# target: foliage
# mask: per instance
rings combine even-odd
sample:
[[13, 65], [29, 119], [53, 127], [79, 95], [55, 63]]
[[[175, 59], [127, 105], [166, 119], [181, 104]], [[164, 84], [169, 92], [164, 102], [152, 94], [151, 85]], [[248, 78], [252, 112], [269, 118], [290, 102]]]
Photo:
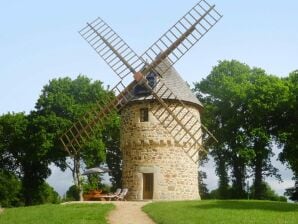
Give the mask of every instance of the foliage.
[[107, 157], [106, 161], [110, 171], [109, 173], [111, 176], [112, 190], [114, 191], [118, 188], [122, 188], [122, 154], [120, 148], [120, 118], [117, 114], [113, 114], [104, 132], [104, 140], [106, 148]]
[[281, 161], [285, 163], [290, 167], [294, 174], [296, 180], [298, 180], [298, 124], [298, 70], [297, 70], [289, 74], [289, 77], [285, 78], [284, 80], [289, 89], [290, 95], [287, 102], [281, 105], [280, 106], [277, 112], [279, 119], [276, 120], [276, 124], [277, 140], [279, 141], [280, 145], [283, 149], [280, 155]]
[[21, 181], [12, 173], [2, 170], [0, 170], [0, 206], [5, 207], [10, 207], [19, 206], [23, 204], [21, 197]]
[[[57, 140], [66, 129], [74, 122], [81, 118], [83, 114], [91, 111], [97, 103], [97, 107], [106, 103], [108, 96], [109, 98], [114, 94], [104, 89], [104, 88], [100, 81], [92, 81], [86, 77], [82, 76], [78, 76], [76, 79], [72, 80], [69, 78], [60, 78], [51, 80], [48, 85], [44, 86], [42, 93], [36, 104], [36, 109], [38, 114], [47, 118], [52, 116], [53, 117], [60, 120], [61, 126], [54, 134]], [[82, 184], [80, 179], [81, 165], [83, 164], [88, 168], [98, 166], [106, 160], [106, 148], [103, 133], [103, 127], [99, 126], [94, 127], [94, 132], [87, 141], [80, 143], [82, 147], [76, 154], [71, 155], [73, 160], [72, 164], [66, 163], [65, 159], [66, 155], [59, 142], [53, 147], [60, 150], [61, 160], [56, 160], [56, 164], [64, 170], [66, 166], [72, 171], [75, 185], [80, 189]], [[47, 131], [52, 132], [52, 129]], [[59, 135], [55, 134], [59, 132]], [[112, 139], [113, 144], [115, 144]]]
[[22, 182], [22, 192], [24, 199], [25, 205], [31, 205], [40, 202], [37, 200], [38, 196], [38, 187], [42, 184], [44, 179], [50, 174], [50, 170], [48, 168], [49, 162], [48, 145], [44, 143], [43, 139], [47, 133], [41, 131], [38, 126], [38, 121], [32, 116], [27, 116], [23, 113], [13, 114], [8, 113], [0, 117], [0, 125], [3, 131], [0, 137], [2, 161], [4, 161], [4, 165], [3, 169], [15, 173], [15, 175], [19, 176]]
[[[207, 184], [204, 182], [207, 178], [207, 173], [199, 169], [198, 173], [198, 180], [199, 192], [201, 199], [208, 199], [209, 197], [209, 191], [207, 187]], [[204, 164], [208, 162], [208, 158], [206, 154], [204, 153], [200, 153], [199, 158], [200, 156], [199, 164], [199, 168], [202, 167], [203, 167]]]
[[110, 204], [74, 204], [70, 205], [47, 205], [18, 208], [5, 209], [5, 210], [0, 216], [0, 223], [11, 224], [19, 223], [34, 224], [38, 223], [41, 224], [51, 224], [55, 223], [72, 224], [82, 224], [80, 223], [89, 224], [95, 224], [99, 223], [106, 224], [107, 222], [105, 217], [107, 216], [108, 212], [114, 208], [114, 205]]
[[66, 192], [66, 196], [65, 200], [68, 201], [79, 201], [80, 199], [79, 190], [77, 186], [75, 185], [71, 185], [73, 186], [70, 186], [68, 190]]
[[[261, 196], [261, 200], [279, 201], [283, 201], [285, 202], [288, 200], [285, 197], [281, 196], [280, 196], [270, 187], [268, 183], [262, 181], [261, 186], [263, 194]], [[255, 185], [253, 185], [250, 190], [250, 198], [255, 198], [254, 193], [255, 195]]]
[[208, 129], [212, 131], [218, 139], [220, 143], [215, 146], [211, 146], [212, 150], [211, 154], [216, 162], [216, 172], [220, 179], [219, 188], [222, 193], [222, 197], [226, 197], [226, 193], [229, 181], [228, 172], [228, 168], [232, 167], [232, 176], [231, 180], [235, 189], [235, 197], [243, 197], [244, 193], [244, 185], [243, 185], [246, 174], [245, 164], [247, 163], [247, 159], [251, 156], [251, 150], [247, 149], [246, 145], [247, 141], [243, 132], [239, 125], [242, 121], [244, 115], [238, 112], [241, 111], [243, 99], [245, 97], [244, 88], [240, 83], [243, 84], [246, 76], [249, 72], [249, 67], [238, 62], [234, 61], [230, 62], [224, 61], [225, 62], [220, 62], [218, 66], [214, 67], [212, 71], [208, 77], [195, 85], [200, 100], [205, 106], [205, 116], [203, 116], [203, 123], [207, 125]]
[[225, 189], [224, 188], [224, 192], [222, 188], [218, 188], [211, 191], [209, 195], [209, 199], [217, 199], [224, 200], [232, 198], [232, 191], [231, 186], [227, 185]]
[[89, 174], [85, 180], [84, 178], [83, 185], [83, 192], [86, 193], [90, 191], [91, 190], [99, 190], [103, 192], [101, 193], [109, 193], [111, 187], [108, 185], [101, 182], [102, 176], [104, 174]]
[[202, 201], [192, 201], [170, 202], [157, 202], [146, 205], [143, 209], [156, 223], [163, 224], [173, 224], [171, 223], [179, 224], [186, 223], [191, 224], [198, 223], [203, 224], [207, 223], [218, 224], [216, 223], [225, 224], [252, 223], [256, 224], [279, 223], [284, 223], [293, 224], [297, 222], [298, 218], [298, 205], [281, 202], [255, 201], [221, 201], [211, 200], [213, 201], [204, 200]]
[[199, 170], [198, 176], [199, 192], [201, 199], [208, 199], [209, 197], [209, 192], [207, 186], [206, 182], [205, 184], [204, 182], [205, 178], [206, 180], [207, 178], [206, 172], [200, 171]]
[[61, 200], [59, 195], [48, 183], [44, 182], [39, 188], [39, 203], [44, 204], [56, 204], [60, 203]]
[[16, 173], [19, 177], [21, 174], [21, 162], [26, 153], [25, 144], [26, 134], [28, 123], [28, 119], [24, 113], [19, 113], [15, 114], [13, 113], [9, 113], [4, 115], [0, 116], [0, 153], [1, 157], [0, 168], [9, 172]]
[[298, 181], [296, 181], [295, 186], [291, 188], [286, 189], [286, 191], [284, 195], [288, 197], [289, 197], [289, 199], [293, 201], [298, 202]]
[[[62, 147], [59, 138], [66, 129], [75, 121], [85, 113], [94, 107], [94, 103], [102, 104], [114, 94], [104, 89], [100, 81], [93, 82], [89, 79], [83, 76], [79, 76], [75, 79], [65, 78], [55, 79], [51, 80], [48, 85], [45, 85], [33, 111], [28, 115], [21, 113], [10, 113], [0, 116], [0, 168], [4, 170], [9, 171], [20, 177], [22, 184], [22, 192], [24, 199], [26, 205], [30, 205], [42, 203], [48, 200], [40, 196], [39, 193], [44, 186], [44, 180], [50, 175], [49, 164], [53, 163], [64, 170], [68, 167], [72, 170], [75, 183], [80, 186], [80, 170], [82, 162], [88, 167], [99, 166], [102, 162], [106, 160], [106, 146], [103, 140], [109, 137], [103, 136], [103, 127], [96, 127], [94, 130], [95, 134], [88, 141], [84, 143], [82, 151], [73, 156], [73, 161], [72, 166], [66, 162], [67, 154]], [[111, 151], [119, 147], [119, 138], [115, 135], [116, 139], [110, 137], [107, 143]], [[115, 114], [111, 122], [117, 124], [119, 120]], [[115, 130], [120, 127], [116, 125], [112, 125]], [[110, 130], [105, 130], [106, 134]]]
[[[270, 159], [273, 155], [272, 149], [273, 131], [275, 123], [277, 108], [288, 100], [289, 92], [287, 87], [282, 80], [274, 76], [267, 75], [264, 70], [257, 68], [253, 68], [234, 60], [232, 61], [223, 61], [218, 64], [205, 79], [195, 85], [195, 90], [198, 91], [198, 97], [205, 105], [205, 116], [203, 116], [203, 121], [219, 140], [219, 144], [210, 146], [212, 155], [216, 163], [216, 172], [219, 177], [219, 193], [223, 199], [228, 195], [228, 182], [232, 181], [231, 198], [243, 198], [246, 196], [245, 189], [245, 180], [251, 171], [254, 177], [255, 193], [255, 198], [261, 199], [263, 194], [261, 185], [265, 176], [274, 176], [280, 180], [280, 176], [276, 168], [272, 166]], [[231, 170], [231, 176], [227, 175], [229, 170]]]

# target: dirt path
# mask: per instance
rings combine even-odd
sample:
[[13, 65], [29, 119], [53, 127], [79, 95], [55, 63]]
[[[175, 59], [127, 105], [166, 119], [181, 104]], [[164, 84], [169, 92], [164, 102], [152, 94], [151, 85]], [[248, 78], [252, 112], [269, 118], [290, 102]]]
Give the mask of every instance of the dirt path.
[[113, 203], [116, 207], [115, 209], [110, 212], [107, 218], [109, 224], [155, 224], [148, 216], [147, 214], [142, 211], [142, 207], [151, 202], [135, 201], [87, 201], [83, 202], [67, 202], [62, 204], [84, 203]]
[[117, 206], [116, 207], [108, 216], [108, 220], [110, 224], [154, 224], [154, 222], [149, 218], [147, 214], [142, 211], [142, 207], [151, 202], [136, 202], [128, 201], [120, 202], [121, 201], [113, 203]]

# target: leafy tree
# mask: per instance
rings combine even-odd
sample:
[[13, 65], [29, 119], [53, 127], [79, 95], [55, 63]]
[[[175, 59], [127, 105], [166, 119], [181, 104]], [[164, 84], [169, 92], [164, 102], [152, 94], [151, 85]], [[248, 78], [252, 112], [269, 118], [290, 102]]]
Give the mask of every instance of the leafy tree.
[[[39, 193], [44, 187], [44, 181], [50, 174], [49, 164], [53, 162], [64, 171], [67, 167], [72, 170], [75, 184], [81, 189], [81, 183], [80, 172], [82, 163], [88, 167], [97, 166], [102, 162], [106, 160], [106, 149], [104, 139], [108, 140], [107, 144], [111, 150], [114, 150], [119, 143], [119, 137], [115, 134], [116, 139], [107, 137], [106, 133], [110, 133], [109, 129], [104, 131], [102, 127], [96, 127], [94, 136], [84, 143], [82, 151], [72, 157], [73, 161], [72, 165], [68, 164], [66, 158], [68, 156], [62, 148], [59, 138], [66, 129], [76, 120], [93, 107], [95, 103], [102, 104], [109, 98], [113, 97], [113, 93], [104, 89], [100, 81], [91, 82], [91, 80], [80, 75], [77, 79], [64, 78], [51, 80], [50, 83], [43, 88], [42, 93], [36, 104], [36, 110], [32, 111], [28, 116], [23, 113], [13, 114], [8, 113], [0, 117], [0, 168], [7, 171], [14, 173], [19, 176], [22, 183], [22, 192], [26, 206], [27, 205], [42, 203], [46, 201]], [[115, 114], [109, 123], [115, 123], [112, 127], [116, 130], [119, 123], [119, 119]]]
[[[47, 118], [51, 117], [60, 121], [59, 131], [55, 130], [48, 130], [48, 132], [53, 134], [57, 140], [63, 132], [74, 122], [80, 118], [84, 114], [90, 111], [90, 109], [94, 107], [95, 103], [102, 105], [107, 99], [112, 97], [113, 93], [106, 90], [100, 81], [92, 81], [86, 77], [82, 76], [78, 76], [76, 79], [72, 80], [69, 78], [60, 78], [51, 80], [48, 85], [44, 86], [42, 93], [36, 104], [36, 113], [40, 116]], [[80, 189], [80, 198], [82, 201], [82, 183], [80, 175], [82, 164], [85, 164], [87, 168], [98, 166], [106, 160], [106, 146], [104, 140], [105, 139], [103, 127], [95, 127], [94, 132], [90, 139], [82, 144], [82, 149], [76, 154], [72, 155], [72, 163], [67, 163], [65, 160], [66, 155], [59, 142], [55, 142], [52, 146], [53, 149], [59, 149], [60, 155], [64, 153], [59, 161], [55, 164], [59, 166], [64, 170], [66, 166], [72, 171], [74, 182], [78, 189]], [[111, 141], [114, 145], [118, 144], [116, 139], [114, 143], [112, 138]]]
[[231, 168], [232, 194], [231, 196], [235, 198], [241, 198], [245, 197], [245, 179], [247, 176], [249, 167], [253, 170], [255, 190], [255, 197], [260, 199], [263, 194], [261, 184], [265, 176], [273, 176], [280, 178], [276, 169], [272, 165], [269, 158], [273, 155], [272, 148], [272, 131], [274, 128], [274, 121], [276, 113], [276, 108], [287, 100], [288, 94], [287, 88], [284, 84], [281, 79], [266, 74], [264, 70], [250, 67], [237, 61], [222, 61], [215, 67], [207, 78], [196, 84], [196, 90], [199, 91], [198, 97], [206, 106], [206, 123], [208, 128], [213, 131], [218, 138], [220, 143], [215, 146], [211, 146], [212, 154], [217, 165], [216, 171], [220, 179], [218, 194], [225, 194], [228, 187], [227, 166]]
[[106, 161], [110, 171], [109, 174], [113, 177], [111, 178], [112, 186], [112, 190], [115, 190], [114, 191], [118, 188], [122, 188], [122, 154], [120, 148], [120, 118], [118, 115], [114, 114], [111, 118], [104, 132], [104, 140], [106, 148], [107, 157]]
[[289, 166], [293, 172], [296, 182], [298, 179], [298, 124], [298, 70], [294, 71], [295, 72], [290, 73], [288, 77], [283, 80], [289, 89], [289, 96], [287, 102], [280, 104], [279, 109], [276, 113], [276, 133], [277, 139], [283, 149], [280, 155], [280, 160], [285, 163]]
[[1, 157], [0, 168], [9, 172], [17, 174], [19, 177], [21, 174], [20, 159], [23, 155], [22, 149], [24, 148], [24, 144], [26, 137], [26, 131], [28, 124], [27, 116], [23, 113], [13, 114], [15, 113], [8, 113], [0, 116], [0, 153]]
[[51, 152], [50, 149], [53, 139], [50, 133], [46, 132], [44, 126], [56, 128], [57, 123], [49, 119], [42, 119], [42, 117], [36, 117], [34, 113], [28, 115], [22, 114], [24, 113], [12, 114], [8, 113], [0, 117], [0, 125], [2, 132], [0, 137], [1, 147], [1, 157], [3, 169], [12, 172], [19, 177], [22, 183], [22, 194], [26, 205], [38, 204], [42, 202], [38, 192], [40, 187], [43, 183], [44, 179], [50, 175], [50, 171], [48, 167], [53, 158], [54, 153]]
[[276, 117], [276, 111], [280, 104], [284, 104], [288, 99], [289, 92], [287, 87], [281, 79], [274, 76], [267, 75], [264, 70], [260, 69], [254, 68], [248, 78], [250, 84], [247, 90], [247, 97], [244, 103], [247, 107], [246, 112], [246, 122], [244, 126], [245, 131], [250, 140], [250, 143], [254, 151], [255, 156], [252, 161], [251, 165], [253, 169], [254, 175], [255, 199], [261, 199], [264, 192], [262, 185], [265, 176], [274, 176], [278, 179], [281, 179], [277, 169], [271, 165], [270, 158], [274, 155], [272, 151], [273, 145], [272, 130], [274, 127], [275, 120], [279, 118]]
[[198, 97], [206, 106], [203, 121], [219, 140], [219, 144], [211, 147], [211, 153], [216, 163], [216, 171], [219, 176], [219, 194], [223, 194], [220, 196], [225, 199], [227, 192], [229, 179], [227, 174], [228, 172], [228, 167], [232, 167], [232, 176], [231, 180], [233, 184], [235, 198], [242, 198], [245, 194], [244, 186], [246, 173], [246, 169], [247, 158], [250, 158], [251, 154], [251, 150], [247, 149], [247, 140], [239, 124], [243, 123], [244, 116], [242, 112], [244, 108], [243, 103], [243, 99], [246, 97], [245, 92], [245, 80], [250, 71], [249, 67], [236, 61], [224, 61], [214, 68], [208, 77], [195, 85], [195, 90], [198, 91]]

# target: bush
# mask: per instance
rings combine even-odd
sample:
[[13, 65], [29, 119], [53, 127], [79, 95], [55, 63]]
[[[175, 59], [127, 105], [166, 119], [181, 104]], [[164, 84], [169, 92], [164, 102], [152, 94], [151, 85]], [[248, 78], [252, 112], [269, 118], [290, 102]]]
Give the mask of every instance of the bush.
[[[264, 182], [262, 184], [263, 194], [261, 198], [259, 199], [262, 200], [279, 201], [287, 202], [287, 198], [283, 196], [279, 196], [269, 185], [268, 183]], [[251, 189], [251, 198], [254, 198], [254, 186], [252, 186]]]
[[293, 201], [298, 202], [298, 181], [296, 181], [295, 186], [291, 188], [286, 189], [286, 193], [285, 191], [284, 195], [289, 197], [289, 199]]
[[39, 189], [40, 203], [43, 204], [56, 204], [60, 203], [61, 199], [59, 195], [48, 183], [44, 182], [40, 187]]
[[3, 207], [14, 207], [23, 205], [23, 202], [21, 198], [21, 183], [19, 179], [13, 174], [3, 170], [1, 170], [0, 173], [0, 205]]
[[79, 190], [75, 185], [71, 185], [73, 186], [70, 186], [66, 193], [66, 195], [65, 200], [68, 201], [79, 201], [80, 199]]

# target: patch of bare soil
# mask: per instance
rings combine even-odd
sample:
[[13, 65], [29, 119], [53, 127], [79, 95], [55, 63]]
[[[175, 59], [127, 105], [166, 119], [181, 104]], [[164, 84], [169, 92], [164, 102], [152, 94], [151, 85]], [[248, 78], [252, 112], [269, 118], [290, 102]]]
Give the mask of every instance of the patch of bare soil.
[[121, 201], [117, 201], [119, 202], [114, 202], [114, 203], [116, 207], [108, 216], [108, 222], [111, 224], [154, 224], [154, 222], [149, 218], [147, 214], [143, 212], [141, 208], [145, 205], [151, 202], [145, 202]]

